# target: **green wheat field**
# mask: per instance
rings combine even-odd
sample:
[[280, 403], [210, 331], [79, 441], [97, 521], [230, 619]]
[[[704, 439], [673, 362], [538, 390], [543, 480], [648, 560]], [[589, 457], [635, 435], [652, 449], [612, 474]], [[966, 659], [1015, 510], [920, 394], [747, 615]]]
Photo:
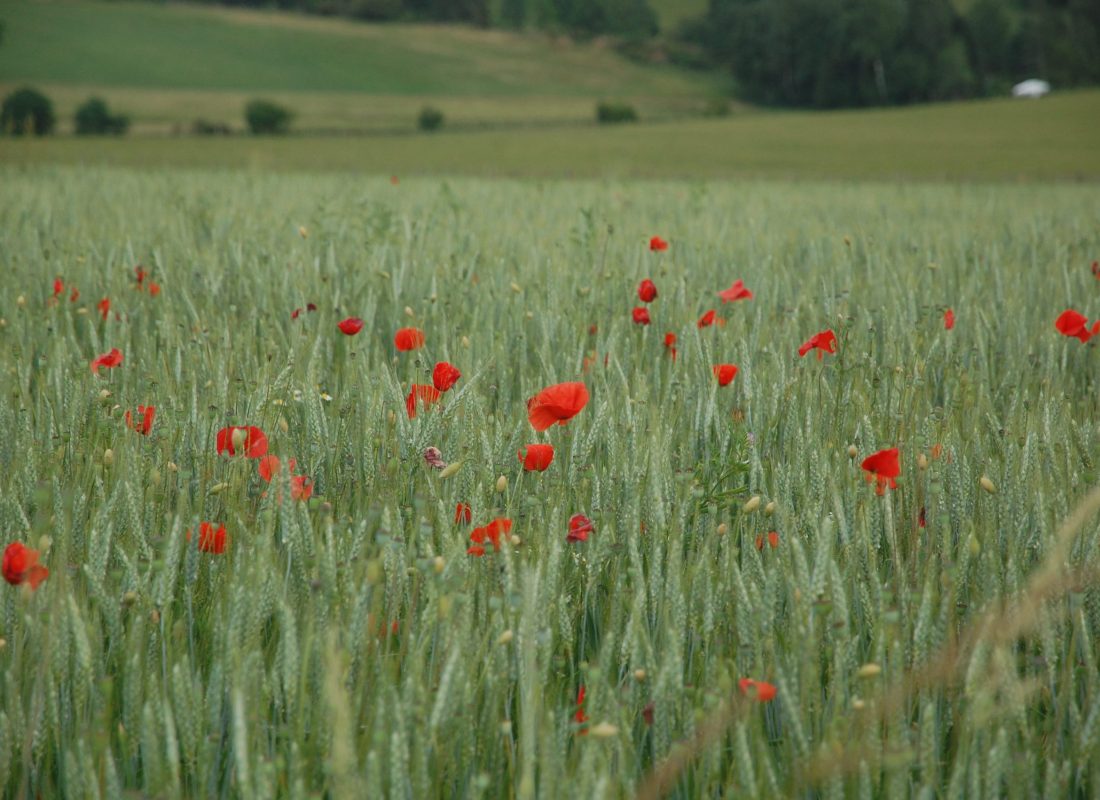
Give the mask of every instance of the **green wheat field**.
[[[7, 797], [399, 798], [502, 797], [1094, 797], [1100, 794], [1100, 638], [1097, 345], [1061, 335], [1053, 323], [1066, 308], [1100, 316], [1100, 194], [1093, 185], [483, 180], [10, 165], [0, 173], [0, 547], [23, 542], [50, 574], [37, 588], [0, 582], [0, 795]], [[292, 500], [289, 472], [262, 480], [255, 459], [218, 453], [217, 433], [229, 425], [262, 427], [273, 453], [311, 481], [312, 497]], [[537, 433], [525, 401], [549, 384], [583, 380], [591, 400], [568, 424]], [[462, 371], [456, 386], [410, 419], [405, 398], [443, 360]], [[877, 494], [860, 465], [869, 454], [899, 448], [898, 487]], [[473, 528], [511, 518], [512, 530], [481, 557], [468, 554]], [[552, 443], [556, 457], [544, 472], [525, 472], [516, 453], [533, 443]], [[798, 356], [799, 345], [826, 328], [837, 333], [836, 354]], [[643, 278], [658, 286], [647, 327], [631, 321]], [[404, 326], [423, 330], [425, 347], [399, 353], [393, 335]], [[205, 521], [226, 528], [224, 553], [194, 535]], [[724, 305], [716, 294], [740, 278], [755, 296]], [[588, 541], [566, 541], [574, 514], [592, 520]], [[139, 405], [157, 409], [147, 436], [132, 424]], [[93, 375], [90, 363], [115, 347], [124, 360]], [[735, 380], [719, 387], [711, 368], [736, 363]], [[336, 328], [348, 316], [365, 321], [354, 337]], [[449, 467], [436, 469], [422, 455], [432, 446]], [[454, 518], [458, 503], [470, 505], [472, 524]], [[711, 308], [724, 324], [696, 326]]]

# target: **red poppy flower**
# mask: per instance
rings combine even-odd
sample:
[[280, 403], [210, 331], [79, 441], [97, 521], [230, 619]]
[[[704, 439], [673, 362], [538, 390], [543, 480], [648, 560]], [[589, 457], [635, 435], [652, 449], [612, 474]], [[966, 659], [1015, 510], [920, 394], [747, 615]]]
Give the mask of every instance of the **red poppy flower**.
[[1057, 319], [1055, 323], [1057, 330], [1065, 336], [1078, 338], [1082, 343], [1086, 342], [1100, 331], [1100, 319], [1096, 322], [1091, 331], [1087, 328], [1088, 322], [1086, 317], [1075, 310], [1067, 309]]
[[868, 483], [876, 480], [876, 494], [882, 495], [887, 485], [892, 489], [897, 488], [896, 479], [900, 474], [899, 451], [896, 447], [879, 451], [865, 458], [860, 466], [867, 472], [866, 479]]
[[472, 508], [467, 504], [459, 502], [456, 506], [455, 516], [454, 520], [455, 524], [470, 524], [472, 520]]
[[1091, 270], [1093, 275], [1098, 279], [1100, 279], [1100, 261], [1093, 261], [1091, 265]]
[[719, 291], [718, 293], [723, 303], [746, 299], [753, 299], [753, 293], [744, 286], [743, 281], [739, 279], [734, 282], [729, 289]]
[[296, 308], [291, 314], [292, 321], [298, 319], [302, 312], [302, 308]]
[[836, 352], [836, 345], [837, 341], [835, 333], [830, 329], [815, 334], [811, 337], [799, 347], [798, 353], [800, 357], [804, 357], [811, 349], [818, 349], [817, 356], [818, 360], [822, 359], [825, 353], [832, 354]]
[[216, 436], [216, 447], [218, 455], [227, 454], [235, 457], [239, 452], [249, 458], [261, 458], [267, 453], [268, 445], [267, 437], [260, 428], [253, 426], [231, 426], [219, 430]]
[[396, 349], [400, 351], [410, 351], [422, 347], [425, 343], [425, 337], [423, 332], [419, 328], [401, 328], [396, 332], [394, 340]]
[[315, 303], [309, 302], [307, 305], [306, 310], [309, 312], [313, 312], [317, 311], [317, 307]]
[[59, 298], [64, 290], [64, 285], [62, 280], [60, 277], [56, 277], [53, 284], [53, 298]]
[[135, 278], [138, 285], [136, 288], [141, 291], [147, 273], [141, 264], [135, 267]]
[[647, 309], [643, 307], [635, 307], [632, 311], [632, 319], [635, 324], [644, 325], [650, 324], [650, 317]]
[[103, 298], [97, 303], [97, 307], [103, 320], [107, 320], [109, 315], [110, 307], [110, 303], [109, 298]]
[[421, 384], [413, 384], [409, 394], [406, 399], [406, 406], [408, 418], [412, 419], [416, 417], [417, 413], [417, 405], [418, 401], [426, 407], [438, 402], [442, 396], [441, 392], [431, 385]]
[[390, 183], [395, 186], [399, 184], [399, 179], [396, 175], [392, 175], [390, 178]]
[[125, 423], [128, 427], [146, 436], [150, 433], [152, 427], [155, 414], [155, 407], [151, 406], [138, 406], [134, 417], [128, 409], [124, 415]]
[[554, 449], [552, 445], [548, 444], [531, 444], [518, 452], [518, 457], [523, 466], [526, 471], [543, 471], [547, 469], [553, 460], [554, 454]]
[[595, 336], [598, 332], [598, 325], [594, 323], [589, 325], [588, 331], [589, 336]]
[[[767, 541], [771, 549], [777, 548], [779, 543], [779, 534], [775, 531], [771, 531], [767, 533]], [[755, 539], [755, 546], [758, 551], [762, 551], [763, 549], [765, 538], [764, 534], [758, 534]]]
[[304, 501], [309, 499], [312, 495], [313, 487], [312, 481], [308, 476], [291, 476], [291, 496], [294, 501]]
[[712, 367], [712, 371], [717, 378], [719, 385], [723, 387], [732, 382], [738, 371], [738, 367], [733, 364], [720, 364]]
[[652, 280], [647, 278], [642, 281], [638, 288], [638, 295], [641, 301], [645, 303], [650, 303], [658, 297], [658, 293], [657, 288]]
[[955, 315], [952, 309], [949, 308], [945, 310], [943, 318], [944, 320], [944, 326], [946, 330], [952, 330], [955, 324]]
[[155, 282], [150, 281], [149, 286], [149, 290], [150, 296], [155, 297], [160, 293], [161, 289], [160, 285]]
[[739, 688], [743, 695], [759, 702], [769, 702], [775, 698], [777, 691], [775, 686], [769, 683], [761, 681], [756, 681], [749, 678], [742, 678], [739, 682]]
[[716, 320], [716, 310], [707, 310], [699, 319], [697, 323], [697, 328], [702, 328], [710, 326], [714, 324]]
[[349, 317], [339, 322], [337, 326], [342, 333], [349, 336], [355, 335], [362, 330], [364, 323], [362, 319], [354, 317]]
[[[278, 474], [281, 466], [281, 461], [277, 455], [266, 455], [259, 459], [257, 465], [258, 473], [264, 481], [270, 483], [274, 476]], [[296, 459], [292, 458], [288, 460], [288, 471], [293, 472], [296, 465]]]
[[461, 372], [455, 367], [447, 362], [439, 362], [434, 367], [432, 376], [434, 388], [441, 392], [447, 392], [461, 377]]
[[5, 548], [0, 566], [0, 571], [7, 582], [12, 585], [30, 584], [32, 590], [37, 588], [49, 575], [48, 569], [38, 564], [39, 552], [29, 548], [20, 542], [12, 542]]
[[594, 526], [590, 519], [581, 514], [574, 514], [569, 521], [569, 530], [567, 537], [567, 542], [582, 542], [587, 541], [588, 535], [594, 532]]
[[529, 422], [536, 431], [544, 431], [555, 423], [563, 425], [585, 407], [589, 399], [589, 392], [583, 382], [567, 382], [549, 386], [527, 400]]
[[654, 722], [655, 702], [651, 701], [642, 709], [642, 716], [644, 721], [647, 726], [652, 726]]
[[113, 368], [119, 366], [123, 361], [123, 354], [116, 348], [112, 348], [109, 353], [100, 355], [91, 362], [91, 371], [98, 376], [100, 368]]
[[926, 511], [925, 506], [922, 505], [919, 510], [918, 520], [918, 524], [920, 528], [926, 528]]
[[[577, 709], [573, 716], [574, 723], [582, 724], [588, 721], [589, 719], [584, 710], [584, 706], [586, 694], [585, 686], [581, 685], [578, 691], [576, 703]], [[582, 729], [579, 733], [583, 734], [587, 732]]]
[[677, 355], [677, 350], [676, 346], [677, 338], [676, 334], [672, 332], [667, 332], [664, 339], [664, 346], [671, 357], [675, 362]]
[[475, 543], [466, 552], [471, 555], [482, 556], [486, 553], [484, 545], [487, 541], [492, 544], [494, 551], [499, 551], [501, 536], [510, 532], [512, 527], [512, 520], [507, 518], [496, 518], [488, 524], [474, 529], [469, 538]]
[[654, 252], [667, 250], [669, 246], [668, 242], [659, 236], [653, 236], [649, 242], [649, 249]]
[[[200, 551], [219, 555], [224, 554], [227, 543], [226, 527], [221, 524], [216, 530], [213, 524], [208, 522], [202, 522], [199, 527], [200, 531], [198, 547]], [[193, 537], [189, 529], [186, 535], [188, 542]]]
[[78, 289], [74, 287], [71, 292], [70, 297], [70, 302], [75, 302], [80, 298], [80, 293]]

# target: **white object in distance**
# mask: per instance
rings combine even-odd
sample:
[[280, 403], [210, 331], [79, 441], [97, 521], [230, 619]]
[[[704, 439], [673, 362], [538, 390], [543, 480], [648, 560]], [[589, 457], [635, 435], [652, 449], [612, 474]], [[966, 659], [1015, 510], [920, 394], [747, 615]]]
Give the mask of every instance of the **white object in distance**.
[[1051, 92], [1051, 85], [1046, 81], [1038, 79], [1029, 79], [1015, 85], [1012, 89], [1012, 93], [1014, 97], [1027, 98], [1039, 98]]

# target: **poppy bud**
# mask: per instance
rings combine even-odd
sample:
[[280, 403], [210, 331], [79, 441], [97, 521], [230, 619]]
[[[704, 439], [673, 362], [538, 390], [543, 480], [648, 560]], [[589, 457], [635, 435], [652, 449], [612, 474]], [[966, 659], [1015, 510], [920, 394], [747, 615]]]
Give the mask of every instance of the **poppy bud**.
[[99, 399], [104, 402], [108, 400], [111, 396], [111, 392], [106, 389], [102, 389], [99, 393]]
[[995, 485], [988, 476], [983, 475], [979, 482], [982, 489], [991, 494], [995, 494], [997, 490]]
[[917, 464], [919, 469], [923, 471], [927, 469], [929, 461], [924, 453], [920, 453], [918, 457]]
[[405, 306], [404, 311], [405, 315], [411, 318], [415, 317], [415, 313], [410, 306]]
[[845, 245], [850, 247], [851, 245], [851, 241], [850, 236], [846, 235], [843, 237], [843, 241]]
[[4, 328], [7, 326], [7, 322], [5, 318], [0, 318], [0, 328]]
[[775, 511], [776, 507], [775, 501], [770, 501], [765, 505], [764, 513], [769, 516], [773, 515]]
[[247, 440], [248, 436], [248, 430], [238, 427], [232, 431], [231, 436], [232, 447], [234, 451], [242, 451]]
[[761, 499], [759, 495], [754, 495], [743, 505], [743, 513], [750, 513], [756, 510], [761, 505]]
[[25, 297], [22, 294], [17, 297], [16, 301], [17, 307], [21, 308], [25, 307], [26, 303]]
[[862, 678], [872, 678], [878, 676], [882, 671], [881, 667], [875, 663], [868, 663], [861, 666], [857, 672], [857, 677]]
[[170, 472], [174, 473], [178, 471], [178, 466], [173, 462], [168, 462], [167, 468]]
[[0, 638], [0, 651], [2, 651], [6, 646], [6, 641], [4, 638]]
[[211, 495], [212, 494], [219, 494], [229, 487], [229, 484], [226, 482], [219, 482], [211, 487], [209, 491]]
[[717, 526], [717, 530], [716, 531], [718, 536], [725, 536], [728, 531], [728, 525], [723, 522]]
[[529, 320], [535, 319], [534, 318], [534, 313], [530, 311], [526, 311], [528, 312], [525, 312], [525, 318]]
[[304, 239], [308, 238], [309, 234], [308, 229], [304, 226], [300, 226], [298, 230], [300, 237]]
[[508, 629], [501, 633], [497, 640], [497, 645], [504, 645], [509, 644], [513, 640], [514, 636], [512, 630]]
[[495, 489], [497, 493], [503, 493], [507, 490], [508, 484], [508, 479], [503, 475], [498, 477], [495, 485]]
[[125, 606], [129, 606], [133, 604], [137, 599], [137, 593], [133, 591], [128, 591], [123, 594], [122, 600], [122, 604]]
[[607, 722], [602, 722], [588, 729], [588, 734], [595, 738], [609, 738], [615, 736], [619, 733], [619, 727]]
[[968, 541], [968, 548], [972, 556], [977, 557], [981, 551], [981, 546], [979, 540], [974, 536], [972, 534]]
[[468, 337], [464, 335], [461, 340], [461, 343], [463, 347], [468, 348], [470, 345], [470, 341]]
[[510, 542], [513, 547], [519, 547], [522, 543], [522, 541], [518, 535], [512, 535], [510, 538]]
[[849, 445], [847, 451], [849, 458], [854, 459], [858, 456], [858, 450], [855, 445]]
[[433, 560], [433, 571], [437, 574], [442, 574], [445, 566], [445, 559], [441, 556], [436, 556]]
[[462, 461], [454, 462], [448, 465], [441, 470], [439, 476], [442, 480], [448, 478], [456, 474], [462, 466]]
[[507, 736], [511, 736], [512, 726], [511, 721], [505, 720], [500, 723], [500, 730], [502, 735]]
[[396, 421], [396, 413], [391, 409], [388, 413], [387, 417], [389, 425], [394, 425]]
[[641, 682], [645, 682], [647, 675], [646, 670], [639, 668], [634, 671], [633, 675], [636, 681]]
[[114, 462], [114, 455], [113, 450], [109, 449], [104, 450], [103, 457], [103, 465], [106, 467], [111, 467]]
[[510, 287], [513, 292], [518, 294], [522, 291], [521, 287], [517, 283], [513, 282], [510, 285]]
[[857, 697], [853, 697], [851, 705], [853, 710], [859, 711], [865, 709], [865, 702], [861, 699]]
[[160, 620], [160, 614], [158, 610], [154, 608], [150, 613], [150, 620], [154, 625], [159, 624]]
[[281, 415], [278, 421], [278, 426], [280, 430], [284, 434], [288, 432], [289, 428], [288, 421], [283, 417]]

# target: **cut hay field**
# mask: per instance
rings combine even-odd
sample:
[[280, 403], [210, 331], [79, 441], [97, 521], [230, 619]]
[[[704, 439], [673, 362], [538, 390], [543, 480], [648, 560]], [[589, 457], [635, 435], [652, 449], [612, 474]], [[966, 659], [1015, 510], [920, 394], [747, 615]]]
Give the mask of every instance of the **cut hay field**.
[[[28, 562], [7, 558], [0, 590], [0, 795], [19, 797], [660, 797], [1085, 797], [1100, 794], [1100, 637], [1097, 347], [1054, 329], [1065, 308], [1100, 315], [1100, 197], [1093, 186], [740, 182], [536, 182], [314, 175], [21, 166], [0, 169], [0, 431], [0, 544], [32, 547], [49, 576], [32, 590]], [[583, 382], [590, 399], [566, 424], [535, 431], [526, 399], [559, 382]], [[219, 453], [219, 430], [255, 425], [284, 465], [266, 483], [259, 458]], [[406, 397], [445, 360], [463, 373], [454, 387], [410, 418]], [[525, 472], [516, 454], [537, 443], [555, 448], [545, 472]], [[657, 284], [648, 327], [631, 322], [640, 280]], [[799, 358], [799, 345], [825, 329], [836, 332], [836, 353]], [[860, 464], [892, 447], [900, 453], [895, 487], [888, 454], [870, 462], [883, 477], [881, 494]], [[258, 433], [221, 437], [221, 443], [258, 456]], [[423, 348], [395, 350], [396, 330], [421, 328]], [[723, 305], [717, 294], [738, 278], [754, 296]], [[497, 549], [483, 528], [496, 518], [512, 520]], [[567, 541], [574, 514], [592, 521], [585, 541]], [[93, 375], [90, 364], [115, 348], [122, 361]], [[738, 365], [730, 385], [718, 386], [714, 366]], [[155, 406], [153, 423], [142, 433], [137, 406]], [[348, 316], [364, 320], [351, 337], [336, 326]], [[723, 324], [697, 326], [710, 308]]]

